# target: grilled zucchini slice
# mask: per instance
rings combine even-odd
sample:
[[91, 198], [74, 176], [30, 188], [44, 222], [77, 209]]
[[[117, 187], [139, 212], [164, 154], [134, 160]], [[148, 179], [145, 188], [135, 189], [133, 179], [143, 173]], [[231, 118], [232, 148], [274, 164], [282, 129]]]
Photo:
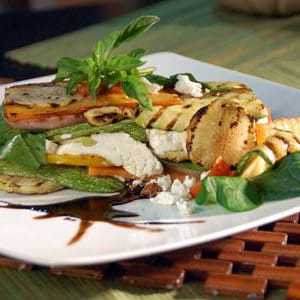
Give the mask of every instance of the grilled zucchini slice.
[[41, 194], [54, 192], [64, 188], [64, 187], [54, 182], [47, 180], [43, 180], [35, 178], [30, 178], [18, 176], [13, 176], [2, 174], [0, 174], [0, 190], [11, 193], [25, 194]]
[[210, 168], [220, 155], [225, 161], [231, 165], [236, 165], [240, 160], [244, 154], [253, 149], [256, 145], [256, 136], [254, 131], [255, 121], [246, 112], [243, 106], [234, 100], [223, 101], [217, 100], [210, 105], [199, 110], [193, 118], [187, 130], [187, 148], [192, 162], [199, 163], [206, 167]]

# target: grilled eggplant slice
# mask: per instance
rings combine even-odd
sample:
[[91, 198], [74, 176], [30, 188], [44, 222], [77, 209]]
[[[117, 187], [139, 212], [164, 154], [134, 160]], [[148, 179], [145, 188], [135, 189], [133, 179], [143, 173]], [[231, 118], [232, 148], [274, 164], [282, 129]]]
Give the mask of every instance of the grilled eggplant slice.
[[198, 111], [193, 118], [187, 130], [187, 148], [192, 162], [199, 163], [206, 167], [210, 168], [220, 155], [225, 161], [231, 165], [236, 165], [245, 153], [256, 147], [256, 138], [254, 130], [255, 124], [254, 119], [249, 116], [243, 106], [234, 100], [222, 101], [218, 100]]
[[54, 192], [63, 189], [64, 187], [54, 182], [47, 180], [43, 180], [35, 178], [29, 178], [18, 176], [12, 176], [8, 175], [0, 174], [0, 190], [11, 193], [25, 194], [41, 194]]

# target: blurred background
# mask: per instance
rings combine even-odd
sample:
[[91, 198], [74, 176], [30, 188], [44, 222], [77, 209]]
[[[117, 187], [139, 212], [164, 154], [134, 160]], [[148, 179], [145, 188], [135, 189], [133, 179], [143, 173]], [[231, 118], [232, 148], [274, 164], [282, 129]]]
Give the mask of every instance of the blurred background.
[[104, 21], [106, 20], [161, 1], [163, 0], [0, 0], [0, 33], [2, 42], [0, 44], [0, 77], [6, 77], [18, 80], [45, 75], [53, 72], [53, 70], [42, 70], [38, 68], [25, 66], [26, 68], [12, 62], [5, 60], [3, 56], [6, 51], [24, 46], [39, 41], [79, 29], [86, 26]]

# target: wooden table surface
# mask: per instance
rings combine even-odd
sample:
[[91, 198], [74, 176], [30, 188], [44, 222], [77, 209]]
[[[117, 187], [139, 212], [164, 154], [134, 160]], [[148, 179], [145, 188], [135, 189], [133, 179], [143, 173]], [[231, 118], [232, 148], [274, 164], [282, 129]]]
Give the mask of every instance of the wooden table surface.
[[[206, 0], [169, 0], [140, 10], [130, 14], [59, 37], [8, 52], [5, 57], [20, 63], [35, 65], [40, 67], [55, 68], [55, 62], [59, 56], [83, 56], [88, 55], [96, 40], [100, 39], [107, 33], [120, 28], [129, 20], [139, 15], [153, 14], [161, 16], [161, 22], [142, 38], [123, 48], [125, 50], [136, 46], [148, 48], [149, 52], [166, 51], [173, 51], [187, 56], [232, 69], [262, 77], [288, 85], [300, 88], [300, 15], [283, 18], [273, 18], [250, 16], [244, 15], [218, 8], [214, 1]], [[186, 284], [180, 291], [163, 291], [130, 287], [118, 281], [99, 281], [83, 279], [56, 277], [43, 271], [30, 272], [26, 273], [2, 269], [0, 273], [0, 299], [156, 299], [212, 299], [203, 294], [201, 286], [197, 283]], [[284, 293], [279, 290], [269, 293], [268, 299], [279, 299], [284, 297]]]

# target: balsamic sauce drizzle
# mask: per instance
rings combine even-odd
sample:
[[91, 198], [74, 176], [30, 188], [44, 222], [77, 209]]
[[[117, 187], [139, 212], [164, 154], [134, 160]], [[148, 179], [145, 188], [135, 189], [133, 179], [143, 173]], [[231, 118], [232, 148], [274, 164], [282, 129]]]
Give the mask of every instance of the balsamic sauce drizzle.
[[13, 204], [9, 204], [5, 206], [0, 206], [0, 208], [19, 209], [28, 209], [45, 213], [47, 214], [35, 217], [34, 219], [39, 220], [47, 219], [57, 217], [66, 216], [65, 220], [75, 220], [71, 218], [76, 218], [80, 219], [80, 224], [77, 233], [72, 237], [68, 243], [69, 246], [79, 241], [85, 234], [90, 227], [96, 222], [105, 222], [125, 228], [148, 230], [146, 231], [157, 232], [162, 231], [162, 229], [156, 228], [149, 228], [132, 223], [116, 220], [113, 218], [120, 217], [134, 217], [138, 214], [127, 211], [117, 210], [113, 208], [113, 205], [118, 205], [127, 203], [140, 198], [140, 196], [134, 194], [126, 191], [118, 195], [109, 197], [97, 196], [92, 196], [74, 199], [74, 201], [51, 205], [39, 206], [31, 206], [33, 205], [26, 206]]

